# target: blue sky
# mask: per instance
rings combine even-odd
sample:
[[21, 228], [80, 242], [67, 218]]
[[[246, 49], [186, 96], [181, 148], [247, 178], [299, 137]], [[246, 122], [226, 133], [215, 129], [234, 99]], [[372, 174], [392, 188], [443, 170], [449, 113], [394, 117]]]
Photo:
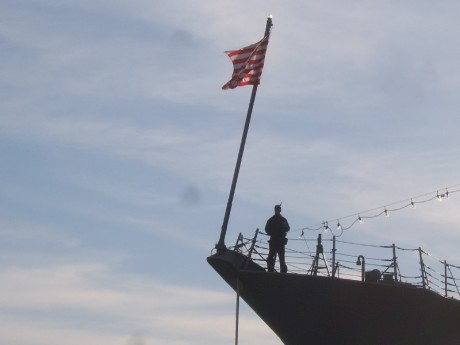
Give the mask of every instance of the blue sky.
[[[0, 343], [15, 345], [91, 344], [106, 345], [208, 345], [233, 343], [235, 296], [205, 262], [218, 239], [251, 90], [249, 86], [223, 92], [220, 87], [229, 79], [233, 68], [224, 51], [249, 45], [262, 38], [267, 14], [273, 14], [274, 25], [257, 98], [227, 235], [227, 244], [233, 244], [240, 231], [250, 237], [256, 228], [262, 228], [277, 202], [283, 201], [283, 212], [294, 230], [369, 210], [449, 187], [459, 189], [460, 44], [457, 2], [399, 1], [362, 2], [262, 1], [143, 1], [3, 0], [0, 4], [0, 319]], [[344, 232], [344, 240], [420, 247], [460, 265], [458, 220], [459, 194], [452, 194], [448, 201], [427, 203], [395, 213], [390, 218], [378, 217]], [[241, 313], [240, 344], [281, 345], [280, 340], [243, 304]]]

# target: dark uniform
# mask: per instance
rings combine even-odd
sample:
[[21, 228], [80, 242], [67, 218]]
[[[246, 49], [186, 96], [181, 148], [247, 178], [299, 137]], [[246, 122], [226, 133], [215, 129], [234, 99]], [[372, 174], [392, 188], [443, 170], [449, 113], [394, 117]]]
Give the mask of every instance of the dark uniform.
[[285, 262], [285, 246], [287, 242], [286, 234], [290, 229], [287, 219], [280, 215], [281, 210], [281, 206], [276, 204], [275, 209], [275, 215], [268, 219], [265, 229], [266, 233], [270, 235], [269, 246], [269, 253], [267, 259], [267, 268], [269, 272], [273, 272], [277, 253], [279, 258], [280, 268], [282, 273], [287, 273], [287, 266]]

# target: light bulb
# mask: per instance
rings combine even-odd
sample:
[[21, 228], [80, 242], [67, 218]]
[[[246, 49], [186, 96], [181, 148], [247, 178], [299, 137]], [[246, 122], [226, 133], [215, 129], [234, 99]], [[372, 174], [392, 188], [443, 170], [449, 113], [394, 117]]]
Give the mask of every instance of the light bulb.
[[437, 196], [436, 196], [439, 201], [443, 201], [442, 200], [443, 195], [439, 195], [438, 191], [437, 194]]

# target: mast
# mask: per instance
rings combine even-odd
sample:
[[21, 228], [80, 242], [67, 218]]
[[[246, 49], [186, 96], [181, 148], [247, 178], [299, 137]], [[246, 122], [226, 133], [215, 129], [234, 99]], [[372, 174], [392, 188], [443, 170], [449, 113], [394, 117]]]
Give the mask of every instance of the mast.
[[[258, 85], [253, 85], [251, 96], [248, 109], [244, 128], [241, 141], [238, 155], [230, 191], [227, 204], [219, 240], [216, 246], [217, 252], [222, 252], [226, 250], [225, 242], [225, 238], [230, 215], [232, 206], [233, 199], [235, 192], [240, 168], [244, 151], [245, 145], [250, 123], [251, 118]], [[269, 34], [272, 26], [272, 16], [270, 15], [267, 19], [264, 37]]]

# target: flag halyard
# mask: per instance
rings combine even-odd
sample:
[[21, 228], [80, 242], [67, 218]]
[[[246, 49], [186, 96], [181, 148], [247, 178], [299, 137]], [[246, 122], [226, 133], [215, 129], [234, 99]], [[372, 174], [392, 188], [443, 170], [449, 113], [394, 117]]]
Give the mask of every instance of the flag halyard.
[[263, 39], [256, 43], [240, 49], [232, 51], [227, 51], [226, 53], [232, 61], [234, 69], [231, 79], [221, 89], [233, 89], [239, 86], [252, 85], [259, 85], [264, 65], [265, 55], [267, 50], [269, 39], [269, 35], [266, 35]]

